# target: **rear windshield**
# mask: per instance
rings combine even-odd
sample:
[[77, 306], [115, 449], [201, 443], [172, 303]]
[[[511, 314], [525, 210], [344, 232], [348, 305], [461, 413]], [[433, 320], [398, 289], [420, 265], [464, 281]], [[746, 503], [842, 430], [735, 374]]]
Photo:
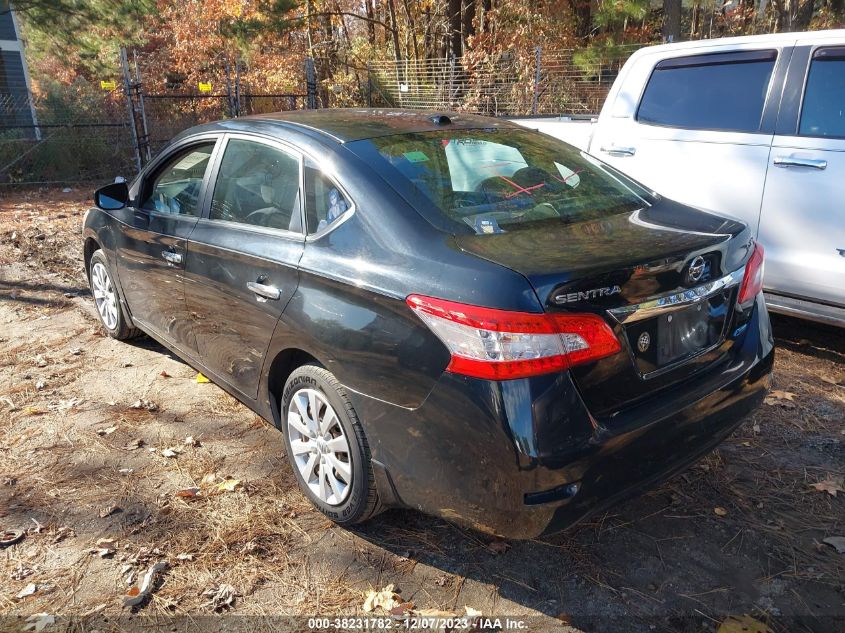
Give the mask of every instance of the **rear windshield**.
[[478, 234], [511, 231], [542, 221], [558, 220], [568, 222], [600, 219], [612, 215], [639, 209], [647, 204], [648, 193], [611, 168], [573, 147], [546, 135], [523, 129], [479, 129], [475, 130], [446, 130], [379, 137], [366, 140], [398, 171], [448, 219], [468, 226]]

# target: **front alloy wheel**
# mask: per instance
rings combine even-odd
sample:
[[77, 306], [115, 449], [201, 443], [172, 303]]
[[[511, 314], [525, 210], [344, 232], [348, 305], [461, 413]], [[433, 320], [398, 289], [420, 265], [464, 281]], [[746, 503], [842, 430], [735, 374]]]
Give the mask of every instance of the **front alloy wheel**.
[[303, 480], [311, 491], [323, 502], [331, 506], [340, 505], [348, 497], [353, 481], [349, 442], [335, 411], [322, 393], [312, 388], [301, 388], [293, 394], [287, 418], [290, 447], [295, 463]]
[[107, 329], [112, 330], [116, 329], [118, 318], [118, 314], [117, 297], [109, 275], [104, 265], [100, 261], [95, 261], [91, 269], [91, 286], [97, 309], [103, 322]]

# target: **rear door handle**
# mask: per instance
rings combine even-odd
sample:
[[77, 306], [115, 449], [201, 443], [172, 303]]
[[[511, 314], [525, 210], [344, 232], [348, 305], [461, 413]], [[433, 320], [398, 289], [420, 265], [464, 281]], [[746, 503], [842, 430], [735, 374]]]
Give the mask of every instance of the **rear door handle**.
[[635, 155], [636, 148], [632, 147], [623, 147], [613, 145], [609, 146], [602, 146], [599, 150], [610, 155], [622, 157], [631, 156]]
[[827, 161], [822, 159], [801, 158], [790, 156], [777, 156], [774, 160], [774, 165], [781, 167], [805, 167], [823, 170], [827, 168]]
[[161, 255], [164, 260], [170, 265], [178, 265], [182, 263], [183, 259], [181, 254], [177, 252], [167, 250], [169, 251], [163, 251]]
[[259, 301], [266, 301], [267, 299], [274, 300], [279, 300], [281, 295], [280, 289], [276, 287], [257, 282], [247, 282], [246, 287], [257, 296]]

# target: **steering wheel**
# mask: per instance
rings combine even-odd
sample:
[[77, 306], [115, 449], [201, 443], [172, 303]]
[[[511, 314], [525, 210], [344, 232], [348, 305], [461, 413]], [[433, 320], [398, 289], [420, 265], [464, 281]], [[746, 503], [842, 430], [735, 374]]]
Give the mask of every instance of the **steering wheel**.
[[275, 214], [282, 213], [277, 207], [268, 207], [266, 208], [259, 209], [249, 213], [244, 219], [245, 223], [268, 227], [270, 226], [270, 221]]

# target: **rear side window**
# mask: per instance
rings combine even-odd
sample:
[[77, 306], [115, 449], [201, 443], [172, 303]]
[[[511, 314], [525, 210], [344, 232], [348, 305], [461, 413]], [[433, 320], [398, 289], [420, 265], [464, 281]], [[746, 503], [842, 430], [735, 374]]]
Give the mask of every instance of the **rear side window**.
[[343, 193], [341, 189], [316, 166], [306, 158], [304, 175], [306, 196], [306, 216], [309, 234], [316, 233], [338, 221], [352, 207], [351, 203]]
[[755, 51], [744, 53], [703, 55], [662, 61], [656, 66], [648, 83], [636, 117], [640, 122], [689, 129], [753, 132], [758, 131], [777, 55], [775, 51]]
[[[349, 145], [370, 144], [396, 170], [395, 179], [404, 178], [447, 219], [474, 230], [478, 234], [491, 234], [512, 231], [542, 223], [565, 223], [599, 219], [615, 214], [634, 211], [648, 205], [648, 195], [642, 188], [597, 160], [573, 147], [546, 135], [520, 128], [462, 130], [445, 128], [441, 131], [400, 134], [358, 141]], [[418, 211], [426, 215], [431, 204], [418, 205]]]
[[816, 52], [811, 64], [806, 86], [799, 128], [799, 135], [805, 136], [845, 138], [845, 47], [834, 49], [822, 49]]

